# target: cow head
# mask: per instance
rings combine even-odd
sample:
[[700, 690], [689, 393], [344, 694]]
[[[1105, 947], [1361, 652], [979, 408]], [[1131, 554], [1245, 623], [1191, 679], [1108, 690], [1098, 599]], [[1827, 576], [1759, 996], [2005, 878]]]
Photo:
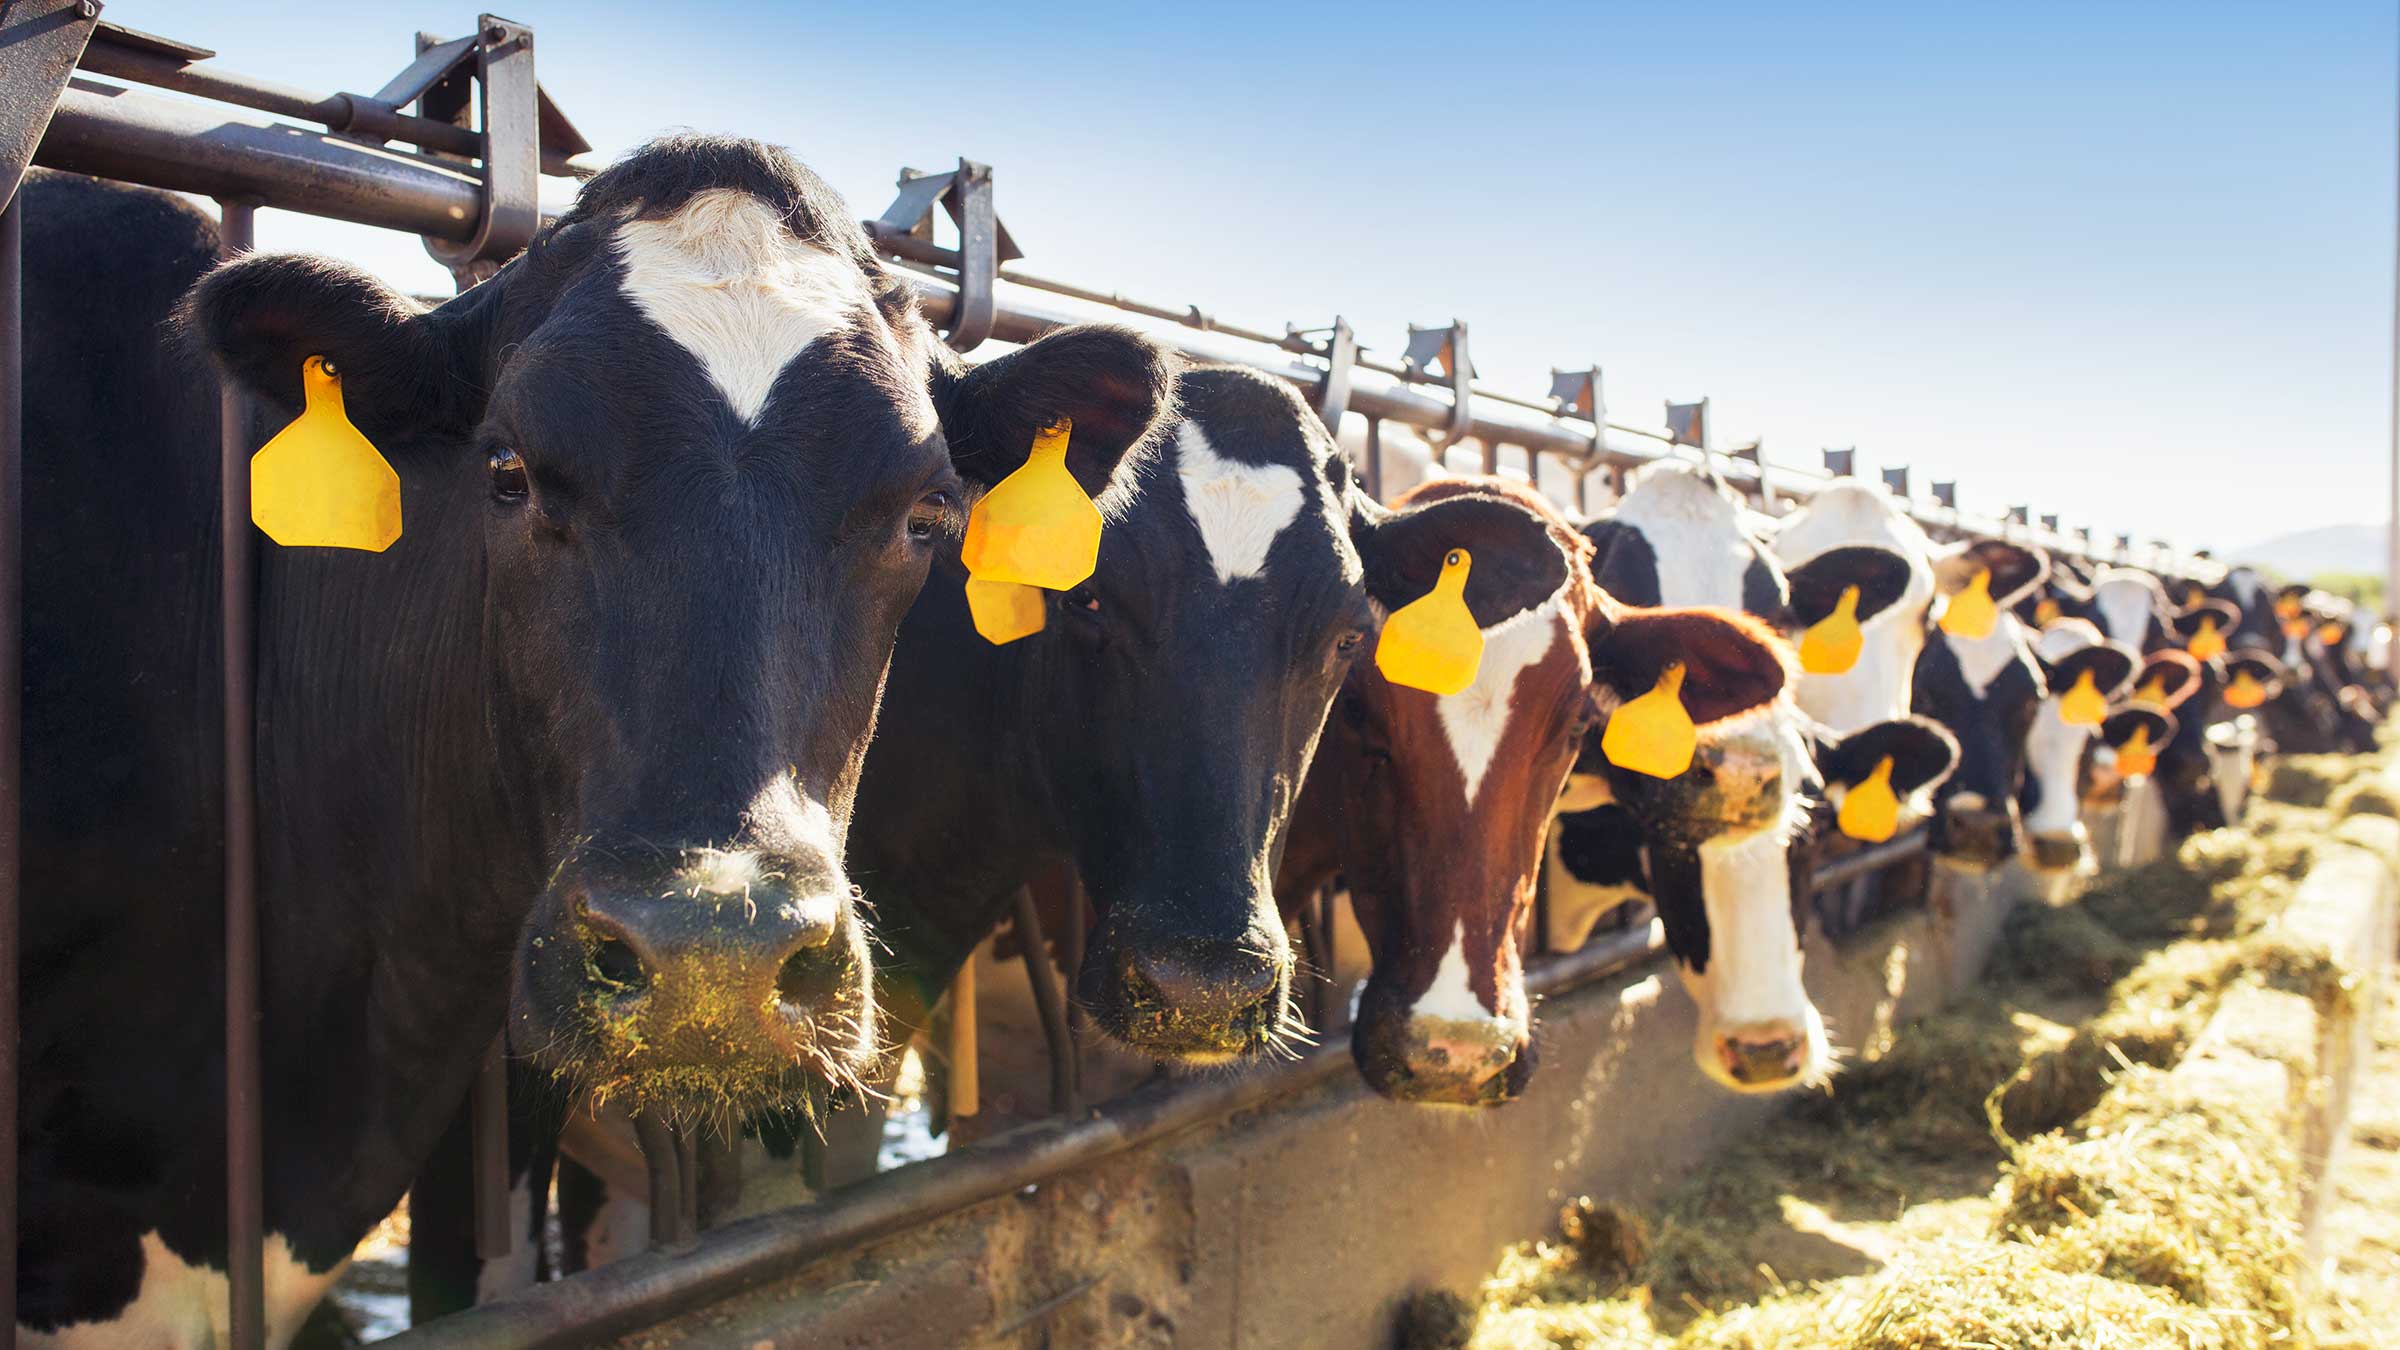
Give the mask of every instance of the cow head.
[[2153, 574], [2129, 567], [2102, 568], [2090, 588], [2091, 600], [2078, 616], [2091, 620], [2107, 639], [2147, 654], [2180, 645], [2170, 622], [2176, 608], [2163, 584]]
[[1938, 629], [1919, 657], [1915, 677], [1915, 710], [1939, 720], [1958, 739], [1960, 766], [1936, 798], [1935, 854], [1956, 865], [1987, 869], [2005, 861], [2017, 848], [2017, 788], [2031, 724], [2047, 689], [2023, 627], [2010, 610], [2025, 592], [2041, 584], [2047, 572], [2047, 558], [2038, 550], [1998, 540], [1981, 540], [1947, 549], [1935, 562], [1945, 610], [1973, 588], [1981, 586], [1999, 610], [1981, 636]]
[[1453, 478], [1419, 487], [1379, 529], [1373, 555], [1395, 564], [1395, 583], [1376, 597], [1388, 609], [1424, 593], [1450, 540], [1467, 539], [1480, 578], [1487, 553], [1509, 565], [1480, 595], [1471, 577], [1466, 599], [1486, 642], [1475, 684], [1447, 697], [1391, 684], [1370, 662], [1354, 668], [1332, 719], [1318, 770], [1337, 786], [1341, 861], [1374, 971], [1360, 1000], [1352, 1049], [1366, 1081], [1389, 1097], [1445, 1104], [1496, 1104], [1521, 1092], [1534, 1065], [1519, 952], [1553, 806], [1589, 732], [1622, 700], [1650, 690], [1668, 663], [1684, 664], [1683, 701], [1696, 721], [1713, 722], [1773, 699], [1786, 681], [1783, 652], [1762, 630], [1733, 616], [1693, 611], [1626, 609], [1592, 583], [1588, 544], [1536, 493], [1501, 480]]
[[2132, 650], [2103, 639], [2093, 623], [2067, 618], [2050, 623], [2032, 644], [2048, 691], [2035, 710], [2025, 746], [2026, 773], [2018, 797], [2025, 829], [2024, 862], [2037, 873], [2072, 872], [2084, 862], [2087, 851], [2081, 811], [2085, 753], [2106, 718], [2108, 708], [2131, 684], [2137, 662]]
[[1814, 560], [1842, 549], [1876, 548], [1904, 560], [1906, 579], [1895, 599], [1862, 619], [1862, 647], [1852, 669], [1838, 674], [1803, 674], [1797, 693], [1799, 707], [1805, 714], [1838, 733], [1855, 732], [1872, 724], [1904, 715], [1911, 709], [1917, 658], [1926, 644], [1928, 610], [1935, 597], [1932, 544], [1882, 485], [1842, 478], [1819, 490], [1804, 506], [1774, 523], [1772, 551], [1792, 577], [1795, 603], [1808, 591], [1803, 580]]
[[[837, 195], [782, 151], [752, 142], [684, 135], [651, 144], [587, 183], [574, 208], [489, 281], [428, 312], [338, 263], [258, 256], [220, 268], [194, 294], [192, 324], [227, 370], [277, 405], [296, 406], [303, 359], [320, 355], [337, 371], [350, 418], [393, 462], [403, 483], [407, 531], [388, 555], [303, 558], [290, 566], [393, 567], [413, 553], [480, 579], [481, 610], [453, 616], [481, 657], [481, 724], [456, 728], [464, 743], [488, 740], [506, 816], [489, 822], [497, 851], [533, 881], [471, 917], [477, 929], [518, 938], [511, 1041], [572, 1084], [642, 1109], [737, 1111], [861, 1069], [876, 1048], [866, 940], [842, 859], [850, 806], [894, 636], [939, 544], [962, 521], [962, 479], [1023, 455], [1034, 427], [1068, 415], [1086, 479], [1101, 481], [1166, 400], [1165, 360], [1155, 346], [1112, 330], [1064, 334], [966, 375], [956, 369]], [[375, 615], [323, 615], [324, 623], [374, 623]]]

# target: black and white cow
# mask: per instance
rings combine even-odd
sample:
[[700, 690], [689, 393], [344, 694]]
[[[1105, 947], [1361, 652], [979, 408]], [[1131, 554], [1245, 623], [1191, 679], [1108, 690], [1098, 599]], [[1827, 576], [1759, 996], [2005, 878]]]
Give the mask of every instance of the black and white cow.
[[1905, 560], [1907, 581], [1901, 595], [1862, 625], [1863, 646], [1855, 664], [1846, 672], [1803, 675], [1797, 694], [1800, 709], [1837, 735], [1855, 732], [1875, 723], [1908, 715], [1912, 711], [1917, 659], [1926, 644], [1930, 608], [1936, 596], [1933, 567], [1934, 545], [1883, 485], [1845, 477], [1823, 487], [1802, 506], [1774, 523], [1771, 545], [1774, 556], [1786, 570], [1798, 571], [1827, 553], [1854, 548], [1878, 548]]
[[1064, 335], [968, 375], [956, 370], [837, 196], [779, 149], [691, 135], [652, 143], [589, 182], [573, 209], [491, 280], [428, 312], [341, 263], [260, 255], [215, 270], [215, 224], [176, 197], [36, 173], [24, 191], [27, 352], [24, 1125], [18, 1344], [209, 1346], [226, 1335], [221, 778], [217, 618], [218, 382], [170, 338], [172, 314], [232, 377], [289, 418], [310, 356], [334, 367], [349, 417], [399, 472], [406, 533], [384, 554], [260, 545], [257, 721], [269, 1345], [283, 1345], [367, 1231], [399, 1201], [500, 1029], [566, 1085], [662, 1110], [740, 1111], [861, 1070], [877, 1048], [865, 945], [842, 841], [892, 639], [973, 479], [1008, 469], [1037, 426], [1072, 415], [1095, 483], [1148, 428], [1166, 395], [1162, 353], [1115, 331]]
[[[2040, 551], [2004, 541], [1980, 540], [1945, 551], [1935, 562], [1937, 585], [1944, 599], [1935, 631], [1918, 660], [1913, 698], [1916, 710], [1937, 720], [1957, 738], [1961, 756], [1958, 769], [1936, 797], [1933, 846], [1936, 857], [1962, 867], [1988, 869], [2008, 860], [2019, 848], [2018, 789], [2026, 757], [2028, 733], [2049, 689], [2024, 627], [2011, 607], [2047, 575], [2047, 558]], [[1988, 574], [1988, 592], [1998, 609], [1986, 634], [1976, 638], [1942, 630], [1939, 619], [1979, 572]]]
[[2102, 705], [2096, 710], [2102, 715], [2130, 689], [2139, 661], [2131, 648], [2104, 639], [2094, 624], [2082, 619], [2068, 618], [2051, 621], [2032, 639], [2033, 653], [2041, 668], [2047, 692], [2038, 705], [2026, 734], [2024, 778], [2017, 797], [2025, 835], [2023, 861], [2037, 873], [2062, 874], [2079, 868], [2090, 858], [2082, 817], [2088, 755], [2103, 731], [2101, 724], [2072, 719], [2065, 701], [2087, 675]]
[[[1793, 842], [1811, 827], [1810, 799], [1821, 790], [1835, 800], [1890, 758], [1893, 789], [1911, 796], [1946, 776], [1957, 751], [1941, 730], [1920, 721], [1881, 719], [1841, 736], [1820, 730], [1800, 711], [1788, 687], [1769, 703], [1708, 729], [1691, 770], [1665, 781], [1612, 766], [1590, 741], [1568, 796], [1606, 804], [1559, 816], [1546, 872], [1552, 941], [1563, 948], [1579, 945], [1600, 913], [1630, 898], [1653, 898], [1687, 986], [1700, 1010], [1693, 1054], [1704, 1073], [1739, 1091], [1771, 1091], [1824, 1078], [1833, 1065], [1825, 1028], [1800, 979], [1805, 887], [1796, 883]], [[1714, 474], [1677, 465], [1647, 470], [1613, 511], [1585, 527], [1595, 546], [1594, 577], [1607, 592], [1636, 604], [1716, 607], [1750, 613], [1788, 631], [1826, 616], [1844, 588], [1856, 586], [1859, 619], [1866, 626], [1908, 594], [1912, 572], [1904, 556], [1872, 544], [1825, 549], [1786, 577], [1739, 500]]]

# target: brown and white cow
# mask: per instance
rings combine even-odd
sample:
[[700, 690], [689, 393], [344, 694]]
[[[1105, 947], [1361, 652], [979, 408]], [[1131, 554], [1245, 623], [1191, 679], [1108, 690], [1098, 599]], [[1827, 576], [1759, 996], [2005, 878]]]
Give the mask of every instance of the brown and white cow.
[[1524, 485], [1495, 479], [1454, 477], [1427, 482], [1402, 498], [1399, 523], [1439, 502], [1484, 501], [1489, 518], [1473, 540], [1390, 529], [1387, 536], [1422, 555], [1393, 561], [1405, 582], [1374, 597], [1386, 613], [1429, 589], [1445, 549], [1465, 545], [1475, 556], [1465, 598], [1485, 641], [1474, 684], [1447, 697], [1393, 685], [1371, 661], [1351, 668], [1298, 804], [1277, 888], [1287, 910], [1340, 871], [1374, 961], [1354, 1023], [1353, 1052], [1365, 1080], [1385, 1095], [1412, 1101], [1471, 1105], [1504, 1102], [1523, 1090], [1534, 1064], [1519, 949], [1534, 896], [1544, 828], [1586, 734], [1626, 700], [1650, 689], [1668, 664], [1684, 665], [1683, 703], [1696, 722], [1710, 725], [1773, 702], [1789, 684], [1788, 651], [1758, 624], [1735, 614], [1625, 607], [1594, 583], [1588, 543], [1553, 507]]

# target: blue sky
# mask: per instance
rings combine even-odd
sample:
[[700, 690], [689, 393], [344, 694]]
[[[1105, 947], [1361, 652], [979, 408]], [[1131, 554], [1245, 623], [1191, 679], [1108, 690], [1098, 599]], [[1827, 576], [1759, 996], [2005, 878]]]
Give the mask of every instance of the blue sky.
[[[1000, 211], [1038, 271], [1268, 327], [1348, 315], [1368, 345], [1396, 354], [1408, 322], [1471, 321], [1479, 371], [1494, 385], [1539, 394], [1551, 365], [1603, 364], [1615, 413], [1655, 424], [1662, 399], [1711, 395], [1721, 444], [1763, 434], [1771, 457], [1813, 465], [1820, 446], [1858, 444], [1863, 464], [1915, 464], [1920, 478], [1957, 476], [1972, 510], [2028, 502], [2078, 523], [2227, 549], [2294, 528], [2381, 517], [2392, 319], [2395, 15], [2366, 4], [1606, 5], [1104, 5], [551, 3], [511, 0], [500, 8], [537, 28], [543, 82], [604, 153], [677, 125], [752, 134], [789, 144], [868, 215], [881, 211], [898, 166], [944, 167], [963, 154], [995, 164]], [[314, 89], [372, 90], [405, 62], [413, 30], [464, 31], [472, 6], [379, 2], [330, 19], [322, 4], [114, 0], [110, 19], [215, 46], [228, 66]], [[412, 242], [270, 212], [264, 244], [345, 253], [421, 290], [444, 282]]]

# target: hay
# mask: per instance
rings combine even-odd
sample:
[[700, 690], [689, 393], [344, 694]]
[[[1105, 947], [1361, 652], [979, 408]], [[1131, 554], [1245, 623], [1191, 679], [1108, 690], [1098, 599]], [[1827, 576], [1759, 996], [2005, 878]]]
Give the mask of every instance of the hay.
[[[2234, 1350], [2295, 1343], [2302, 1169], [2294, 1148], [2295, 1084], [2309, 1081], [2320, 1019], [2352, 996], [2352, 977], [2323, 951], [2294, 944], [2274, 922], [2345, 815], [2400, 815], [2400, 790], [2385, 787], [2379, 760], [2321, 756], [2284, 760], [2245, 828], [2193, 835], [2169, 857], [2113, 876], [2072, 906], [2028, 906], [2010, 918], [1985, 995], [1907, 1029], [1880, 1058], [1848, 1066], [1827, 1094], [1797, 1098], [1756, 1135], [1687, 1179], [1644, 1220], [1618, 1206], [1579, 1200], [1562, 1215], [1563, 1243], [1529, 1243], [1505, 1257], [1460, 1343], [1481, 1350], [1573, 1345], [1588, 1350], [1918, 1350], [1954, 1346], [2098, 1349], [2161, 1346]], [[1815, 1283], [1789, 1283], [1761, 1261], [1795, 1232], [1863, 1241], [1885, 1263], [1862, 1274], [1820, 1269]]]

